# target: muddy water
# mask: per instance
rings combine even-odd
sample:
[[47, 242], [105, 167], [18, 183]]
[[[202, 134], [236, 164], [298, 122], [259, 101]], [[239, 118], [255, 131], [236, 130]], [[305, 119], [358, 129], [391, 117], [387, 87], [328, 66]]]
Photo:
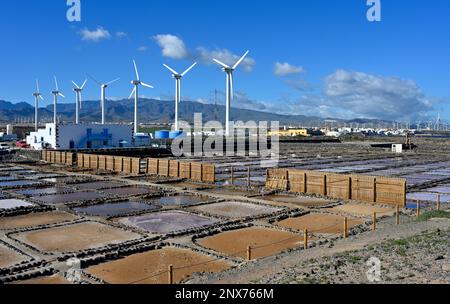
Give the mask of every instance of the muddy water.
[[172, 212], [162, 212], [139, 216], [126, 218], [119, 221], [123, 224], [131, 226], [153, 233], [165, 234], [178, 231], [208, 226], [218, 222], [218, 220], [199, 216], [179, 211]]
[[145, 211], [149, 211], [159, 209], [160, 207], [140, 202], [132, 201], [125, 202], [106, 204], [90, 206], [88, 207], [76, 208], [72, 209], [76, 212], [92, 216], [100, 216], [104, 217], [113, 216], [117, 216], [129, 214], [134, 212]]
[[49, 205], [67, 203], [81, 201], [86, 201], [100, 199], [108, 198], [108, 196], [106, 195], [95, 192], [77, 192], [79, 193], [63, 194], [51, 195], [39, 197], [34, 199], [45, 204], [51, 204]]
[[192, 208], [197, 211], [204, 212], [211, 215], [232, 218], [242, 218], [252, 216], [257, 216], [270, 214], [282, 210], [281, 208], [267, 207], [259, 205], [249, 203], [233, 202], [224, 202], [220, 203], [199, 206]]
[[208, 198], [204, 197], [194, 196], [182, 195], [178, 195], [180, 196], [176, 196], [162, 197], [157, 199], [151, 200], [151, 202], [157, 205], [166, 206], [185, 206], [197, 204], [199, 203], [208, 201]]

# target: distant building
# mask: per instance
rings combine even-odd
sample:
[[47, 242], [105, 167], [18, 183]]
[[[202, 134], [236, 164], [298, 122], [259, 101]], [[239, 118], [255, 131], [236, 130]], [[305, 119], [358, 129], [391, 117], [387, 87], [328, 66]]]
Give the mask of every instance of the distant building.
[[95, 124], [81, 124], [77, 125], [69, 124], [60, 124], [56, 125], [52, 123], [46, 124], [46, 128], [38, 130], [38, 132], [33, 132], [27, 137], [26, 142], [32, 148], [39, 150], [46, 148], [66, 150], [69, 149], [91, 149], [114, 148], [131, 146], [133, 141], [133, 129], [132, 125], [127, 125], [109, 124], [105, 125]]
[[267, 135], [271, 136], [290, 137], [298, 137], [296, 136], [308, 137], [314, 135], [313, 132], [314, 134], [313, 130], [309, 129], [284, 129], [286, 130], [272, 131], [268, 132], [269, 134]]

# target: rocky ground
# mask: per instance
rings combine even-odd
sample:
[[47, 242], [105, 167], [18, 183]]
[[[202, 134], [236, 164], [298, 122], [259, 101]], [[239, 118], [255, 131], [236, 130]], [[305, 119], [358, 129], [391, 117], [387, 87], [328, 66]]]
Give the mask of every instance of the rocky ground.
[[369, 283], [368, 274], [373, 277], [375, 268], [366, 264], [372, 257], [380, 260], [380, 276], [372, 278], [382, 283], [395, 283], [442, 284], [450, 284], [450, 229], [442, 231], [438, 230], [399, 240], [393, 240], [374, 246], [370, 246], [362, 250], [342, 253], [327, 257], [305, 261], [283, 272], [261, 280], [257, 283], [286, 284], [340, 284]]

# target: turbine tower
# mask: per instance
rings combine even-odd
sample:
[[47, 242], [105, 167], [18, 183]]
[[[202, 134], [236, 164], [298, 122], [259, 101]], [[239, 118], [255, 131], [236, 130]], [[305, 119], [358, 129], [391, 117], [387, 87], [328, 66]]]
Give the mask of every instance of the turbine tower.
[[105, 83], [101, 83], [98, 81], [93, 77], [89, 75], [89, 77], [97, 83], [101, 88], [101, 124], [104, 125], [105, 125], [106, 121], [106, 110], [105, 106], [106, 100], [106, 88], [112, 84], [120, 80], [120, 78], [117, 78], [109, 82]]
[[66, 97], [59, 91], [59, 89], [58, 84], [56, 76], [54, 77], [55, 83], [55, 90], [51, 92], [54, 96], [54, 122], [56, 128], [58, 122], [57, 115], [58, 95], [64, 98]]
[[84, 88], [87, 82], [87, 78], [82, 85], [81, 87], [76, 83], [73, 81], [71, 82], [75, 85], [74, 89], [73, 89], [76, 95], [76, 111], [75, 120], [75, 124], [79, 125], [79, 113], [81, 106], [81, 95]]
[[233, 73], [246, 57], [249, 53], [249, 51], [248, 51], [231, 67], [220, 61], [216, 59], [212, 60], [221, 66], [222, 66], [222, 70], [227, 74], [226, 87], [226, 137], [230, 136], [230, 112], [231, 104], [233, 100], [234, 96], [233, 87]]
[[197, 62], [196, 62], [184, 72], [181, 74], [177, 72], [166, 64], [163, 64], [163, 66], [173, 73], [172, 76], [175, 80], [176, 84], [175, 101], [175, 126], [174, 124], [175, 131], [178, 131], [179, 127], [178, 116], [179, 118], [179, 105], [181, 102], [181, 79], [194, 68], [197, 64]]
[[35, 98], [35, 130], [37, 133], [39, 125], [38, 116], [39, 107], [38, 102], [40, 98], [43, 102], [44, 101], [44, 97], [43, 99], [41, 92], [40, 94], [39, 83], [37, 79], [36, 82], [36, 87], [37, 89], [35, 93], [33, 93], [33, 95]]
[[148, 88], [152, 88], [153, 89], [154, 87], [141, 81], [135, 60], [133, 60], [134, 67], [136, 75], [136, 80], [131, 81], [131, 82], [134, 86], [134, 88], [129, 97], [129, 99], [131, 99], [134, 93], [134, 135], [138, 134], [138, 108], [139, 90], [139, 86], [141, 85]]

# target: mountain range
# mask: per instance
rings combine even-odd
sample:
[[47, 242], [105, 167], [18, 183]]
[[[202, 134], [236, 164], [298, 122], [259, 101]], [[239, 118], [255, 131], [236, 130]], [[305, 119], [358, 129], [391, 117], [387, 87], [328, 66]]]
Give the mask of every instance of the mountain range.
[[[338, 119], [313, 117], [298, 115], [286, 115], [242, 109], [234, 108], [231, 113], [231, 119], [234, 121], [279, 121], [281, 125], [305, 125], [323, 123], [330, 120], [334, 121], [352, 123], [379, 123], [379, 120], [357, 119], [350, 121], [346, 121]], [[141, 98], [139, 105], [139, 119], [140, 123], [171, 123], [174, 119], [174, 101], [167, 101]], [[188, 101], [183, 101], [179, 108], [180, 112], [179, 116], [180, 120], [192, 122], [194, 113], [203, 113], [203, 122], [212, 121], [224, 121], [225, 115], [225, 107], [221, 105], [217, 105]], [[24, 120], [33, 121], [34, 113], [34, 107], [26, 102], [14, 103], [0, 100], [0, 122], [7, 123]], [[106, 103], [107, 107], [106, 118], [107, 122], [119, 123], [132, 122], [134, 115], [134, 104], [133, 100], [123, 99], [121, 100], [108, 100]], [[97, 122], [101, 121], [101, 110], [99, 101], [85, 101], [80, 112], [80, 120], [83, 122]], [[71, 122], [75, 120], [75, 104], [64, 103], [58, 105], [58, 115], [63, 122]], [[53, 105], [50, 105], [39, 109], [39, 118], [50, 122], [53, 118]]]

